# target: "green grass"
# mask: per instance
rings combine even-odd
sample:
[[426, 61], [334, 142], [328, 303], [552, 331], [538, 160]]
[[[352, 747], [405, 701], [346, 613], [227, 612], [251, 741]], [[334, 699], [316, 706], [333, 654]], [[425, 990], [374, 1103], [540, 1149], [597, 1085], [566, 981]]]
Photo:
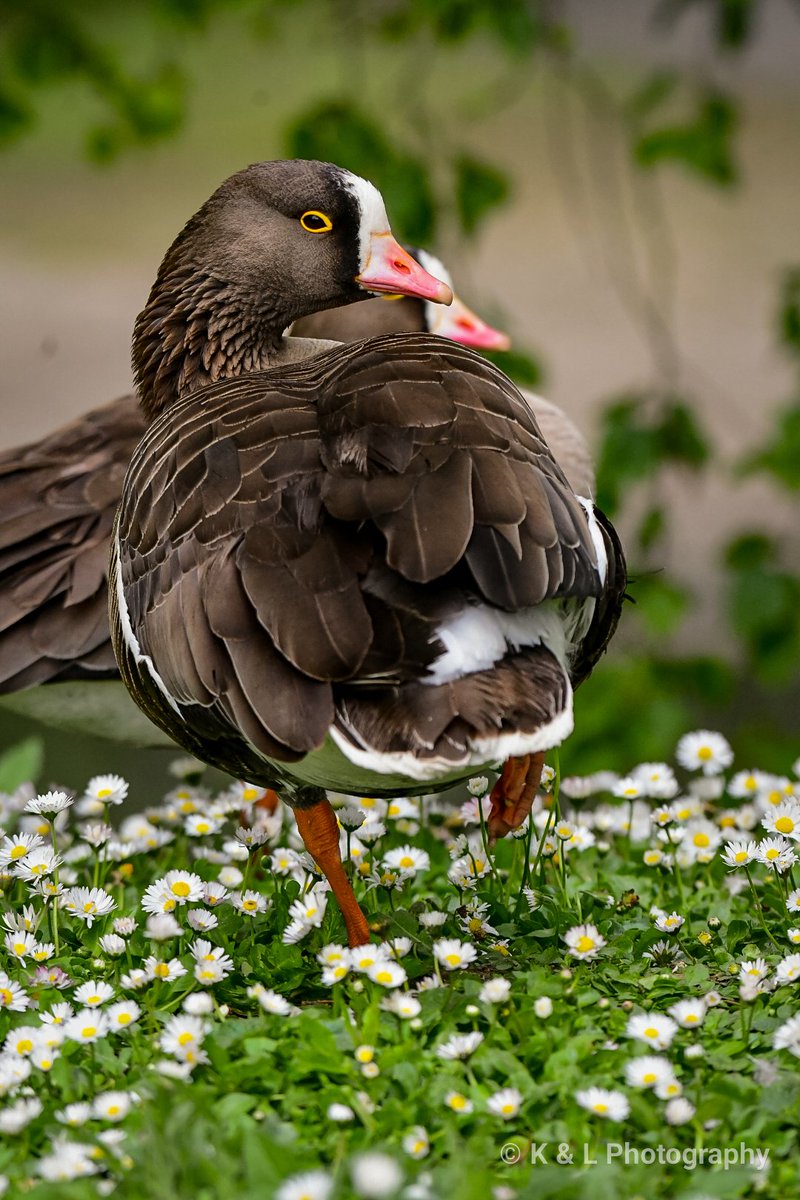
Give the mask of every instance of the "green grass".
[[[11, 860], [3, 880], [7, 929], [28, 912], [39, 943], [58, 943], [39, 976], [61, 967], [71, 981], [60, 990], [36, 975], [34, 956], [0, 948], [0, 1000], [19, 984], [29, 1005], [24, 1011], [0, 1010], [0, 1038], [13, 1033], [0, 1059], [0, 1130], [0, 1172], [8, 1181], [6, 1195], [65, 1200], [109, 1194], [153, 1200], [278, 1197], [282, 1200], [395, 1196], [410, 1200], [564, 1197], [697, 1197], [782, 1196], [796, 1194], [795, 1127], [800, 1084], [792, 1052], [774, 1047], [775, 1033], [797, 1010], [796, 982], [774, 982], [792, 974], [791, 864], [781, 873], [758, 861], [732, 870], [720, 858], [731, 832], [760, 841], [783, 802], [794, 814], [796, 784], [761, 776], [752, 800], [709, 794], [723, 777], [686, 777], [661, 841], [651, 817], [666, 801], [611, 796], [590, 782], [584, 799], [549, 796], [537, 803], [534, 828], [486, 853], [476, 807], [442, 797], [366, 809], [387, 827], [377, 839], [351, 834], [356, 888], [378, 942], [394, 949], [399, 986], [392, 989], [351, 968], [338, 983], [323, 983], [322, 948], [344, 940], [339, 910], [308, 890], [316, 881], [294, 853], [289, 875], [269, 869], [275, 848], [294, 848], [289, 810], [261, 820], [267, 843], [236, 853], [233, 834], [248, 798], [186, 782], [137, 817], [114, 805], [111, 819], [122, 828], [99, 852], [81, 834], [104, 817], [102, 802], [81, 799], [56, 820], [61, 886], [102, 886], [116, 907], [89, 927], [62, 902], [58, 911], [16, 874], [26, 855]], [[98, 1011], [134, 1000], [139, 1018], [86, 1044], [76, 1035], [42, 1051], [40, 1016], [66, 1000], [80, 1010], [75, 988], [93, 979], [114, 990]], [[180, 928], [158, 941], [141, 906], [144, 890], [173, 870], [230, 883], [227, 899], [212, 908], [200, 897], [176, 896], [174, 914]], [[655, 1014], [641, 1025], [661, 1029], [671, 1006], [692, 1000], [700, 1018], [694, 1027], [668, 1026], [662, 1049], [633, 1036], [637, 1014]], [[192, 945], [204, 937], [233, 961], [213, 985], [197, 980]], [[21, 811], [35, 789], [22, 787], [1, 801], [8, 836], [46, 821]], [[389, 887], [385, 857], [406, 844], [431, 863]], [[187, 1033], [184, 1004], [209, 997], [193, 1040], [163, 1040], [166, 1023], [177, 1016]], [[649, 1053], [659, 1056], [666, 1090], [631, 1083], [632, 1062]], [[305, 892], [305, 905], [325, 908], [320, 925], [297, 926], [298, 941], [285, 942], [291, 907]], [[615, 1120], [577, 1097], [592, 1086], [615, 1092], [627, 1115]], [[482, 1034], [466, 1058], [443, 1058], [437, 1051], [455, 1035]], [[433, 946], [442, 938], [458, 940], [465, 967], [452, 966]], [[119, 948], [101, 941], [122, 916], [137, 921]], [[177, 960], [185, 972], [170, 982], [152, 975], [153, 960]], [[265, 1011], [258, 997], [266, 987], [286, 998], [287, 1015]], [[238, 888], [267, 902], [252, 916], [230, 902]], [[73, 1128], [58, 1120], [66, 1105], [95, 1106]], [[190, 910], [211, 914], [219, 923], [206, 933], [189, 927]], [[769, 1155], [765, 1169], [739, 1162], [741, 1147]], [[759, 983], [739, 964], [766, 959], [767, 983]], [[29, 1039], [52, 1064], [25, 1069]], [[494, 1112], [496, 1092], [511, 1088], [507, 1118]], [[189, 832], [210, 815], [215, 833]], [[347, 1106], [347, 1121], [334, 1120], [330, 1106]], [[657, 848], [662, 861], [648, 867], [643, 855]], [[403, 995], [407, 1016], [386, 1009]], [[426, 924], [433, 909], [444, 915], [438, 927]], [[368, 1151], [384, 1156], [377, 1162], [358, 1161]]]

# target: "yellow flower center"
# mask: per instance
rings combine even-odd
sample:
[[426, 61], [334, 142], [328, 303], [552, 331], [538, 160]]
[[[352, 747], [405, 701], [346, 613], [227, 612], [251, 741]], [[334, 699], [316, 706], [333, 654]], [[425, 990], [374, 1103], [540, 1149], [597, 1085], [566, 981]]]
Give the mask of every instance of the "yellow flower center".
[[97, 994], [88, 997], [86, 1003], [90, 1005], [93, 1005], [101, 1003], [101, 997]]
[[81, 1032], [82, 1037], [89, 1038], [95, 1036], [97, 1030], [95, 1026], [86, 1026]]
[[576, 942], [576, 948], [580, 953], [585, 953], [591, 950], [595, 947], [595, 940], [586, 935], [582, 935]]
[[377, 982], [383, 984], [387, 984], [392, 982], [392, 973], [387, 970], [383, 970], [376, 973], [375, 977]]
[[501, 1106], [501, 1113], [508, 1115], [513, 1115], [516, 1110], [514, 1103], [507, 1103]]
[[694, 1013], [690, 1013], [684, 1016], [684, 1020], [686, 1024], [692, 1024], [697, 1023], [698, 1019], [698, 1015]]
[[[250, 899], [243, 901], [243, 908], [248, 911], [254, 911], [257, 907], [257, 901]], [[313, 908], [311, 909], [306, 909], [307, 915], [312, 915], [317, 910]]]
[[107, 1116], [113, 1116], [119, 1114], [121, 1108], [117, 1105], [110, 1105], [107, 1110]]
[[722, 828], [726, 828], [735, 826], [735, 817], [729, 816], [724, 816], [720, 819], [719, 823]]
[[0, 1004], [7, 1005], [11, 1003], [13, 998], [12, 992], [6, 988], [0, 988]]
[[796, 823], [788, 816], [784, 816], [777, 819], [775, 823], [775, 827], [777, 831], [784, 834], [793, 832]]
[[766, 852], [765, 857], [772, 861], [779, 857], [780, 851], [775, 848], [769, 848]]
[[408, 855], [404, 855], [401, 859], [399, 865], [403, 868], [412, 868], [414, 865], [414, 861], [412, 857]]
[[243, 790], [242, 798], [246, 801], [251, 802], [257, 799], [259, 794], [257, 789], [248, 787]]
[[22, 1055], [30, 1053], [33, 1048], [33, 1042], [27, 1038], [22, 1038], [17, 1044], [17, 1052]]
[[154, 968], [154, 974], [160, 978], [164, 978], [168, 977], [170, 972], [169, 965], [166, 963], [158, 963]]
[[711, 760], [713, 756], [713, 751], [708, 745], [704, 745], [698, 748], [697, 755], [698, 759], [705, 762]]
[[604, 1103], [600, 1102], [593, 1106], [594, 1111], [600, 1114], [605, 1114], [608, 1110], [608, 1105]]
[[694, 835], [693, 842], [695, 846], [702, 847], [707, 847], [710, 843], [710, 839], [708, 834], [703, 832], [699, 832]]
[[195, 827], [197, 832], [201, 833], [205, 833], [209, 832], [210, 828], [210, 824], [207, 822], [198, 822]]
[[21, 956], [25, 954], [27, 949], [27, 946], [25, 942], [15, 942], [12, 947], [15, 954]]
[[360, 797], [360, 805], [364, 808], [370, 809], [375, 807], [375, 799], [370, 797]]
[[52, 1066], [52, 1060], [48, 1059], [41, 1059], [38, 1064], [39, 1068], [43, 1070], [49, 1070]]
[[650, 1038], [658, 1038], [658, 1032], [657, 1028], [650, 1026], [643, 1031], [645, 1037]]
[[177, 1040], [179, 1045], [184, 1046], [194, 1041], [194, 1037], [192, 1033], [188, 1031], [185, 1031], [179, 1035]]
[[117, 1017], [117, 1023], [121, 1025], [126, 1025], [130, 1023], [131, 1017], [130, 1013], [126, 1012], [121, 1012]]
[[24, 844], [15, 846], [12, 850], [10, 856], [13, 861], [25, 856], [28, 852], [28, 849]]
[[102, 800], [107, 799], [112, 793], [112, 788], [104, 788], [97, 791], [97, 799]]
[[747, 851], [742, 850], [735, 853], [735, 861], [738, 863], [743, 863], [747, 861], [748, 857]]
[[83, 908], [84, 913], [93, 913], [96, 909], [96, 904], [92, 901], [88, 901], [84, 903]]
[[173, 894], [179, 897], [186, 897], [190, 892], [190, 886], [185, 880], [177, 880], [171, 886], [171, 890]]
[[461, 956], [458, 954], [449, 954], [445, 956], [445, 961], [452, 966], [456, 966], [460, 964], [461, 960]]
[[450, 1097], [450, 1105], [453, 1110], [463, 1110], [466, 1105], [466, 1098], [460, 1094], [456, 1094]]
[[642, 1076], [644, 1084], [651, 1084], [655, 1083], [657, 1078], [656, 1074], [652, 1072], [649, 1072]]

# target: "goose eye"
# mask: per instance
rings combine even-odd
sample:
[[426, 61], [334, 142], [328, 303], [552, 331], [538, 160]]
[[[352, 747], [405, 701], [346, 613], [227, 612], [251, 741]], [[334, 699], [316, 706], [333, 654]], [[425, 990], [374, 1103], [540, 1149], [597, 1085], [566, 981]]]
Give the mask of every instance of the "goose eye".
[[330, 231], [333, 226], [332, 222], [328, 216], [320, 211], [311, 210], [304, 213], [300, 219], [300, 223], [305, 230], [314, 233], [320, 233]]

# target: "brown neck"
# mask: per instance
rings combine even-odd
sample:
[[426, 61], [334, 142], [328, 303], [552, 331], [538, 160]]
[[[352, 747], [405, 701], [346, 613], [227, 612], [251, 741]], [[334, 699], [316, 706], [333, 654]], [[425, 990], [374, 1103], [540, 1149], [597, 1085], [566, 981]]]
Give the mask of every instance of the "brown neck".
[[185, 264], [174, 264], [163, 268], [136, 323], [133, 340], [133, 367], [141, 405], [148, 419], [152, 420], [177, 399], [219, 379], [269, 367], [280, 355], [284, 329], [289, 322], [270, 303], [270, 297], [262, 294], [251, 304], [241, 290]]

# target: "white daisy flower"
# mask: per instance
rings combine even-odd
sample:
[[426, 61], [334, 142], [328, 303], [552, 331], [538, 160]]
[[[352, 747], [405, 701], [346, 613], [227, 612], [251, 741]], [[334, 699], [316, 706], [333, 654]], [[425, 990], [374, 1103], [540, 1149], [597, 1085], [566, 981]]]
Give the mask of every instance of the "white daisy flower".
[[334, 965], [325, 967], [322, 972], [321, 981], [324, 986], [332, 986], [346, 978], [349, 973], [349, 965], [344, 963]]
[[115, 933], [125, 937], [133, 933], [138, 926], [136, 919], [132, 917], [116, 918], [113, 922], [112, 927]]
[[0, 843], [0, 868], [14, 865], [32, 851], [43, 845], [42, 837], [34, 833], [22, 833], [3, 837]]
[[593, 924], [585, 924], [571, 927], [563, 937], [571, 955], [580, 960], [586, 960], [594, 958], [606, 944], [605, 940]]
[[662, 913], [657, 916], [655, 922], [656, 928], [663, 932], [675, 933], [681, 928], [684, 923], [685, 919], [680, 915], [675, 912], [668, 914]]
[[194, 1016], [208, 1015], [214, 1011], [214, 1001], [211, 995], [206, 992], [194, 992], [188, 994], [184, 999], [182, 1003], [182, 1009], [187, 1013]]
[[672, 1078], [673, 1074], [672, 1065], [668, 1059], [662, 1056], [644, 1055], [627, 1062], [625, 1066], [625, 1074], [626, 1082], [630, 1087], [647, 1088], [654, 1088]]
[[448, 970], [464, 969], [477, 959], [477, 953], [475, 948], [471, 943], [462, 942], [457, 939], [439, 939], [433, 943], [433, 950], [434, 956], [440, 964]]
[[39, 1017], [42, 1022], [49, 1025], [60, 1026], [64, 1024], [67, 1019], [73, 1015], [73, 1006], [67, 1002], [58, 1002], [48, 1011], [39, 1011]]
[[145, 927], [145, 936], [150, 940], [158, 942], [166, 941], [182, 935], [184, 930], [171, 911], [148, 915]]
[[255, 984], [247, 989], [248, 996], [257, 1000], [261, 1008], [269, 1014], [281, 1016], [289, 1016], [298, 1013], [299, 1009], [293, 1005], [283, 996], [271, 989], [266, 988], [261, 984]]
[[394, 1159], [383, 1153], [376, 1151], [364, 1151], [351, 1158], [350, 1171], [353, 1188], [356, 1194], [366, 1200], [386, 1200], [390, 1197], [394, 1197], [403, 1180], [403, 1172]]
[[444, 1102], [451, 1110], [457, 1113], [467, 1115], [473, 1111], [473, 1105], [471, 1101], [461, 1093], [452, 1089], [445, 1095]]
[[789, 928], [787, 931], [787, 939], [794, 944], [800, 944], [800, 928]]
[[548, 996], [540, 996], [534, 1001], [533, 1010], [536, 1016], [541, 1019], [546, 1019], [552, 1014], [553, 1008], [552, 999]]
[[513, 1119], [518, 1113], [523, 1099], [522, 1093], [516, 1088], [508, 1087], [495, 1092], [487, 1099], [486, 1106], [488, 1111], [493, 1115], [497, 1116], [506, 1121]]
[[289, 917], [293, 920], [303, 921], [307, 926], [320, 927], [324, 918], [328, 901], [328, 896], [325, 890], [314, 887], [292, 903], [289, 910]]
[[576, 1093], [576, 1100], [583, 1108], [592, 1113], [613, 1120], [623, 1120], [629, 1115], [629, 1102], [622, 1092], [592, 1087]]
[[345, 1104], [335, 1102], [330, 1104], [325, 1114], [329, 1120], [339, 1123], [347, 1123], [355, 1119], [355, 1114], [352, 1108]]
[[739, 970], [739, 977], [741, 981], [758, 980], [765, 979], [769, 973], [769, 967], [764, 958], [759, 958], [755, 960], [745, 960], [740, 963]]
[[707, 1006], [703, 998], [678, 1001], [667, 1010], [682, 1028], [692, 1028], [702, 1024], [706, 1014]]
[[669, 1100], [665, 1107], [664, 1113], [667, 1123], [674, 1126], [684, 1124], [691, 1120], [695, 1113], [695, 1107], [686, 1099], [682, 1097], [677, 1097]]
[[430, 1147], [429, 1135], [423, 1126], [415, 1125], [404, 1136], [402, 1140], [402, 1146], [406, 1154], [413, 1159], [420, 1160], [429, 1155]]
[[129, 785], [121, 776], [114, 774], [107, 774], [93, 777], [86, 786], [84, 796], [100, 801], [104, 804], [117, 806], [123, 803], [128, 794]]
[[106, 1012], [110, 1032], [116, 1032], [129, 1026], [137, 1021], [141, 1011], [139, 1005], [133, 1000], [124, 1000], [109, 1006]]
[[409, 845], [405, 845], [387, 852], [382, 861], [384, 865], [392, 869], [398, 869], [415, 873], [430, 869], [430, 857], [426, 851]]
[[214, 817], [208, 813], [194, 813], [187, 816], [184, 822], [184, 832], [191, 837], [206, 837], [216, 833], [223, 827], [223, 821]]
[[123, 973], [120, 978], [120, 984], [126, 990], [137, 990], [143, 987], [150, 981], [151, 977], [146, 970], [139, 968], [134, 968], [128, 973]]
[[652, 799], [670, 800], [676, 795], [679, 789], [673, 770], [666, 763], [643, 763], [636, 766], [631, 773], [632, 778], [643, 785], [645, 795]]
[[121, 1091], [106, 1091], [96, 1095], [92, 1102], [92, 1114], [96, 1119], [105, 1120], [110, 1120], [115, 1122], [123, 1120], [130, 1110], [133, 1100], [133, 1093]]
[[212, 912], [207, 912], [203, 909], [193, 909], [188, 911], [187, 916], [187, 922], [192, 929], [198, 932], [208, 932], [218, 927], [219, 922], [217, 916]]
[[102, 950], [110, 956], [117, 957], [121, 955], [125, 952], [126, 944], [124, 938], [116, 934], [111, 934], [103, 935], [99, 940], [99, 944]]
[[389, 959], [375, 963], [367, 969], [366, 975], [374, 982], [385, 988], [397, 988], [407, 981], [407, 973], [399, 962]]
[[676, 1024], [670, 1017], [655, 1013], [633, 1014], [629, 1019], [626, 1031], [627, 1036], [640, 1040], [657, 1049], [666, 1049], [670, 1044], [678, 1028]]
[[391, 960], [391, 953], [389, 947], [384, 943], [367, 943], [350, 949], [349, 954], [351, 967], [357, 972], [366, 973], [377, 963]]
[[73, 803], [73, 798], [63, 791], [50, 791], [38, 795], [26, 803], [24, 811], [29, 813], [48, 816], [55, 815], [63, 811]]
[[636, 799], [646, 794], [644, 785], [641, 781], [632, 776], [627, 776], [617, 780], [613, 785], [612, 792], [614, 796], [630, 800]]
[[733, 868], [746, 866], [757, 857], [758, 849], [756, 841], [730, 841], [721, 855], [722, 861], [728, 866]]
[[61, 899], [61, 906], [65, 911], [83, 920], [89, 928], [93, 925], [94, 921], [106, 915], [116, 907], [116, 902], [110, 894], [101, 888], [73, 887], [63, 892]]
[[476, 1031], [468, 1034], [455, 1034], [437, 1047], [436, 1053], [438, 1057], [447, 1060], [464, 1060], [470, 1057], [478, 1048], [484, 1039], [482, 1033]]
[[787, 1049], [794, 1055], [800, 1058], [800, 1014], [796, 1014], [785, 1022], [774, 1031], [773, 1038], [773, 1048], [778, 1049]]
[[188, 1014], [182, 1013], [169, 1018], [163, 1028], [159, 1038], [159, 1046], [166, 1053], [179, 1058], [184, 1058], [193, 1050], [197, 1050], [200, 1046], [209, 1029], [209, 1023], [201, 1018]]
[[195, 903], [203, 898], [207, 886], [198, 874], [192, 872], [180, 870], [171, 870], [161, 879], [156, 881], [156, 885], [160, 884], [165, 892], [179, 905], [190, 903]]
[[783, 958], [776, 967], [775, 979], [777, 984], [780, 985], [797, 982], [800, 977], [800, 954], [793, 954]]
[[393, 991], [388, 996], [381, 1000], [381, 1009], [391, 1013], [403, 1019], [413, 1019], [420, 1015], [421, 1009], [421, 1004], [416, 998], [407, 992]]
[[108, 1017], [106, 1013], [99, 1009], [83, 1009], [64, 1023], [64, 1032], [66, 1037], [75, 1041], [85, 1043], [93, 1042], [106, 1035], [109, 1030]]
[[664, 853], [660, 848], [654, 847], [656, 848], [650, 848], [643, 853], [643, 861], [646, 866], [656, 866], [662, 863], [664, 858]]
[[679, 741], [675, 753], [676, 761], [687, 770], [700, 770], [707, 776], [720, 774], [733, 763], [733, 752], [727, 740], [720, 733], [704, 730], [685, 734]]
[[39, 1027], [23, 1025], [15, 1028], [8, 1034], [3, 1045], [3, 1055], [26, 1057], [32, 1053], [37, 1044]]
[[787, 802], [771, 808], [762, 819], [761, 825], [769, 832], [792, 841], [800, 841], [800, 804], [793, 802]]
[[274, 1194], [275, 1200], [329, 1200], [333, 1189], [333, 1178], [326, 1172], [319, 1169], [288, 1177], [278, 1188]]
[[[231, 894], [229, 898], [232, 905], [237, 911], [246, 916], [253, 917], [266, 911], [268, 905], [267, 900], [262, 894], [252, 889], [248, 889], [241, 893], [237, 892]], [[292, 909], [300, 902], [295, 900]], [[307, 920], [307, 924], [312, 923]], [[322, 918], [320, 917], [319, 924]]]
[[176, 956], [168, 961], [159, 959], [154, 955], [149, 955], [144, 962], [144, 969], [147, 977], [165, 982], [171, 982], [187, 974], [187, 969]]
[[106, 982], [92, 980], [81, 985], [75, 989], [74, 996], [75, 1000], [87, 1007], [92, 1008], [98, 1007], [114, 996], [114, 989]]
[[36, 938], [33, 933], [18, 931], [5, 934], [4, 944], [9, 953], [14, 957], [21, 961], [32, 955], [36, 942]]
[[483, 1003], [498, 1004], [503, 1003], [509, 998], [511, 990], [511, 984], [508, 979], [501, 977], [496, 977], [488, 980], [484, 983], [479, 994], [479, 998]]
[[86, 1123], [91, 1118], [92, 1114], [91, 1105], [85, 1102], [78, 1102], [67, 1105], [64, 1109], [55, 1112], [55, 1118], [61, 1123], [74, 1128], [78, 1127]]
[[34, 1119], [41, 1114], [43, 1107], [41, 1101], [35, 1097], [25, 1097], [17, 1100], [12, 1104], [0, 1111], [0, 1132], [13, 1136], [19, 1133]]
[[[437, 910], [428, 910], [419, 913], [417, 919], [420, 925], [425, 928], [438, 928], [446, 922], [447, 918], [447, 914]], [[800, 897], [800, 892], [797, 893]], [[798, 907], [800, 910], [800, 903]]]

